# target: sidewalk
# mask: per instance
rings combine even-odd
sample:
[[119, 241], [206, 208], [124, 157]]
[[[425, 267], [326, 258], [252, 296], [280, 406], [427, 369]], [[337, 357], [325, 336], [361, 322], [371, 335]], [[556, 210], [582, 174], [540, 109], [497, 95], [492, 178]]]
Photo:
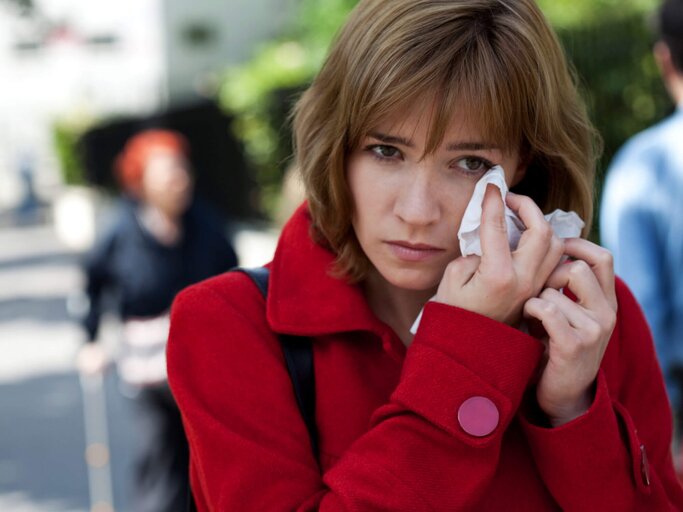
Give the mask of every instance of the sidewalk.
[[[72, 291], [81, 290], [83, 277], [78, 267], [78, 256], [63, 247], [51, 226], [0, 227], [0, 375], [0, 507], [0, 511], [17, 512], [85, 512], [89, 507], [87, 476], [83, 453], [85, 447], [81, 390], [73, 362], [75, 354], [83, 339], [81, 331], [68, 317], [67, 300]], [[129, 445], [131, 435], [124, 399], [118, 392], [116, 377], [112, 372], [105, 379], [111, 448], [114, 497], [117, 512], [125, 511], [126, 488], [130, 471]], [[275, 246], [276, 232], [239, 225], [234, 239], [241, 266], [257, 266], [269, 261]]]

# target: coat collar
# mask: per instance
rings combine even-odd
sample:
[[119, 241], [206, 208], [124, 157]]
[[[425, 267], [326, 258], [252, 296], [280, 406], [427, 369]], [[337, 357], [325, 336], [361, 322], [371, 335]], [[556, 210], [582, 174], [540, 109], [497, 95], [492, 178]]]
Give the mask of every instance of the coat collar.
[[330, 271], [335, 258], [332, 252], [315, 243], [310, 236], [311, 219], [306, 204], [302, 204], [283, 229], [270, 268], [270, 278], [267, 305], [267, 318], [271, 328], [276, 332], [305, 336], [318, 336], [328, 334], [361, 330], [373, 331], [381, 336], [389, 328], [376, 317], [369, 307], [360, 287], [331, 276]]

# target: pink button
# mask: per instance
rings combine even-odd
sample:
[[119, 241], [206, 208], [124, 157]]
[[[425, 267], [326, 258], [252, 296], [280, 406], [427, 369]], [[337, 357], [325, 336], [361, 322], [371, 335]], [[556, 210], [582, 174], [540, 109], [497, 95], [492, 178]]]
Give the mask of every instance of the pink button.
[[480, 396], [475, 396], [468, 399], [462, 403], [458, 411], [458, 422], [466, 433], [476, 437], [483, 437], [488, 435], [495, 430], [499, 422], [499, 413], [497, 407], [490, 399]]

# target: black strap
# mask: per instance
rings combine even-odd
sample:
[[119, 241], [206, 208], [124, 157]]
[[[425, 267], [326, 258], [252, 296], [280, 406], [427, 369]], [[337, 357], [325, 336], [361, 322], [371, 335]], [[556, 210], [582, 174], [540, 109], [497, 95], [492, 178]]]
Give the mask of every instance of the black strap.
[[[282, 334], [279, 338], [296, 397], [300, 412], [308, 431], [312, 449], [317, 461], [319, 453], [318, 448], [317, 430], [315, 422], [315, 385], [312, 347], [310, 338]], [[265, 298], [268, 292], [269, 269], [264, 267], [256, 268], [241, 268], [233, 269], [244, 273], [251, 278]]]

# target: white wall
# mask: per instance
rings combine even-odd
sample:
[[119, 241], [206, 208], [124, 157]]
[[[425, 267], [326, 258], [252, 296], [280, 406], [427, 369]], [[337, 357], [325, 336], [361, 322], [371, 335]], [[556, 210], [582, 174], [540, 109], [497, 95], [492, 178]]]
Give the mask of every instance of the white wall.
[[[172, 102], [181, 102], [196, 95], [197, 88], [201, 86], [203, 77], [209, 77], [228, 65], [241, 62], [249, 58], [260, 41], [266, 40], [279, 32], [284, 23], [292, 16], [292, 10], [299, 0], [205, 0], [201, 1], [175, 0], [167, 0], [165, 14], [167, 29], [166, 33], [167, 41], [166, 46], [169, 76], [169, 97]], [[206, 27], [214, 36], [206, 45], [193, 47], [184, 36], [192, 25]]]
[[[62, 31], [47, 30], [47, 25], [35, 20], [22, 20], [7, 9], [0, 9], [0, 121], [0, 210], [9, 207], [18, 201], [20, 194], [17, 164], [25, 153], [31, 153], [36, 172], [38, 190], [51, 191], [60, 185], [60, 178], [52, 148], [51, 124], [59, 116], [78, 116], [99, 117], [151, 111], [160, 106], [164, 80], [161, 0], [34, 0], [42, 16], [53, 24], [63, 21], [70, 29]], [[17, 51], [16, 46], [32, 41], [40, 44], [33, 50]], [[92, 37], [113, 37], [113, 44], [92, 44]]]

